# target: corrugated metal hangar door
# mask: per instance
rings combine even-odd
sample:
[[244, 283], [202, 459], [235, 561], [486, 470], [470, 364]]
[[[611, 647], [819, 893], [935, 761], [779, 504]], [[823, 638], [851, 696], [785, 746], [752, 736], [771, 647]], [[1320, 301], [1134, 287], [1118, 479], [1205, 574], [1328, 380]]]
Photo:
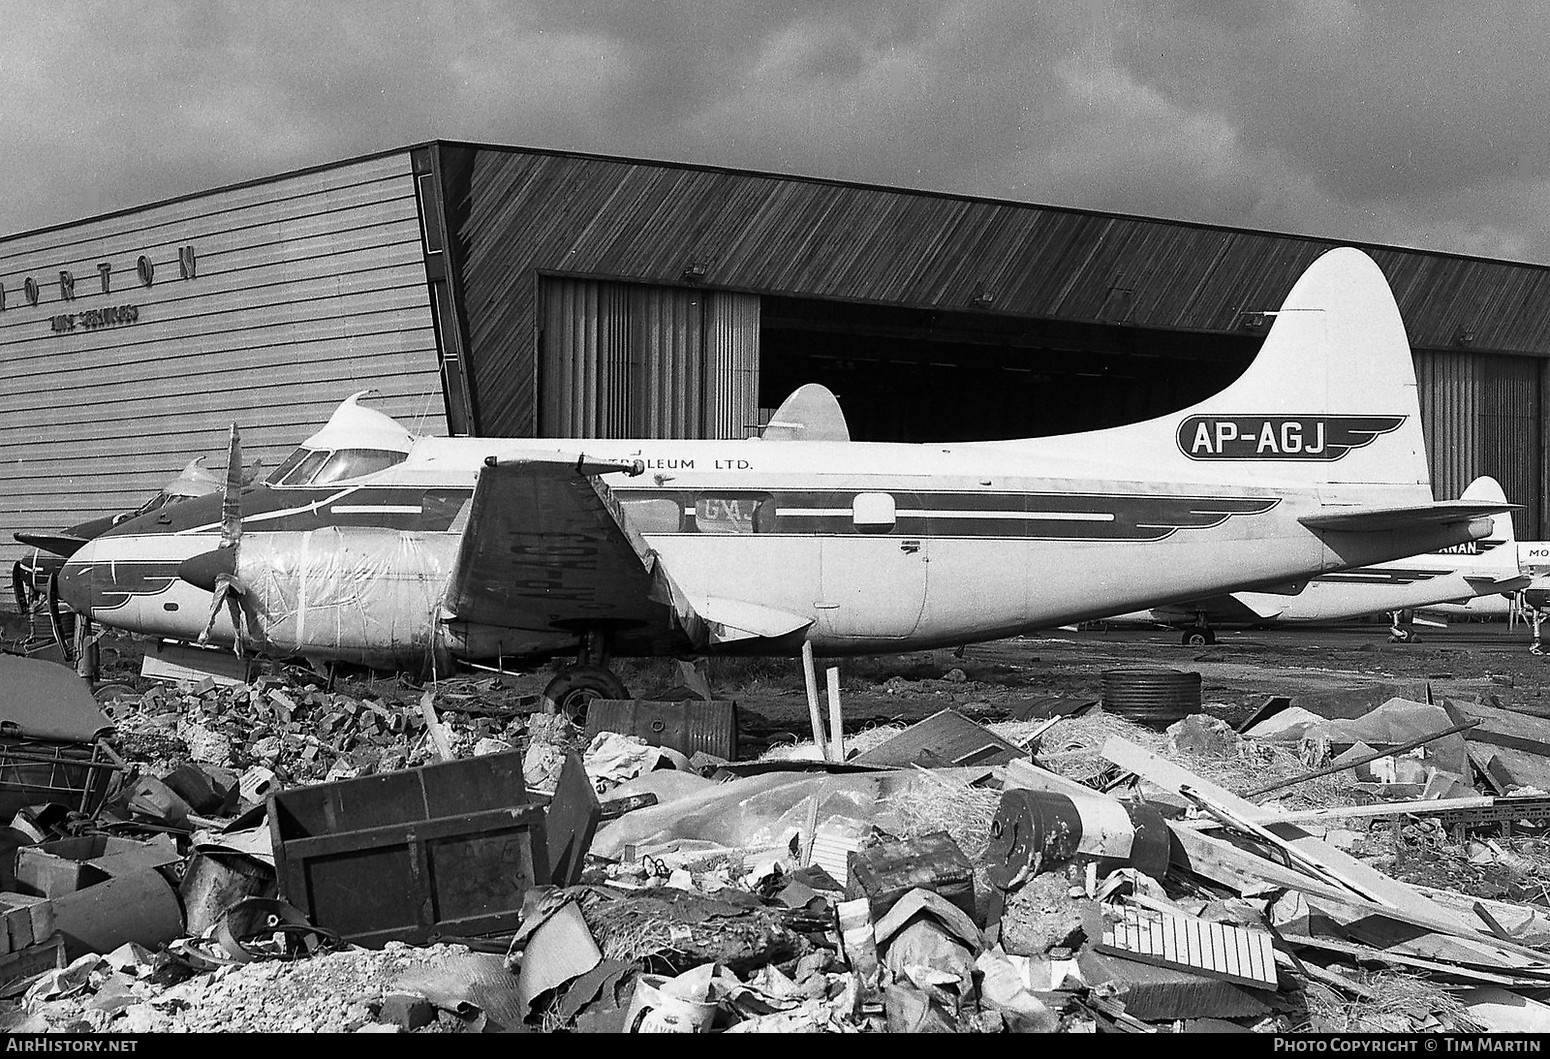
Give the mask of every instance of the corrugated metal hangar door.
[[1543, 362], [1536, 358], [1467, 352], [1417, 350], [1414, 357], [1434, 493], [1440, 498], [1456, 498], [1476, 476], [1490, 475], [1499, 480], [1508, 499], [1524, 508], [1514, 514], [1514, 529], [1519, 539], [1542, 539], [1542, 455], [1541, 378]]
[[758, 432], [759, 301], [757, 296], [730, 292], [556, 278], [541, 279], [542, 327], [539, 343], [540, 437], [741, 438]]

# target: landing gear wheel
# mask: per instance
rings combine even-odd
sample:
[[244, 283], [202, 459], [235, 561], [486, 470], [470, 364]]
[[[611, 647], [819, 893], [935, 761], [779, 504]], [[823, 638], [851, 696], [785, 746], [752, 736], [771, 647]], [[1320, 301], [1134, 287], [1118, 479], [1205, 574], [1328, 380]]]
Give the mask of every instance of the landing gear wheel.
[[585, 726], [588, 704], [594, 699], [629, 699], [629, 691], [613, 672], [601, 666], [574, 664], [563, 669], [549, 682], [544, 691], [544, 697], [556, 713], [566, 717], [579, 727]]
[[1390, 642], [1399, 643], [1413, 643], [1418, 642], [1419, 638], [1412, 630], [1405, 628], [1391, 629]]
[[1194, 629], [1184, 632], [1182, 642], [1185, 646], [1194, 647], [1201, 647], [1211, 645], [1215, 643], [1214, 631], [1209, 629], [1202, 630], [1198, 629]]
[[1534, 655], [1541, 655], [1544, 653], [1542, 644], [1538, 641], [1535, 641], [1529, 648], [1530, 653]]

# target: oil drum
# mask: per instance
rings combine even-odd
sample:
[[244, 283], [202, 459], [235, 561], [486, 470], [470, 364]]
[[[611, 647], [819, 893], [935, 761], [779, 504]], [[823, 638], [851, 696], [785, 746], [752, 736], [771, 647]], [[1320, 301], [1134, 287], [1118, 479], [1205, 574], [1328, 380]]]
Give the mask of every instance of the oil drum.
[[1140, 724], [1161, 728], [1201, 710], [1201, 678], [1198, 672], [1161, 668], [1132, 667], [1107, 670], [1102, 675], [1102, 705], [1105, 710]]

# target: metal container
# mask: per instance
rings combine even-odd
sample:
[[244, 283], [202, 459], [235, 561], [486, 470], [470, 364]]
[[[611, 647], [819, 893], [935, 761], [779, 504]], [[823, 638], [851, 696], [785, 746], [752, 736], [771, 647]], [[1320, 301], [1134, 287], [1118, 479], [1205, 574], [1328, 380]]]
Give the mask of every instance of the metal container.
[[1201, 709], [1201, 678], [1198, 672], [1161, 668], [1131, 667], [1108, 670], [1102, 674], [1102, 706], [1107, 711], [1141, 724], [1161, 728]]
[[185, 911], [187, 933], [197, 937], [213, 926], [232, 905], [249, 896], [274, 897], [277, 890], [273, 868], [238, 852], [210, 851], [196, 853], [189, 865], [179, 889]]
[[472, 936], [516, 929], [526, 891], [549, 877], [543, 810], [527, 802], [522, 776], [522, 754], [511, 752], [283, 791], [268, 797], [268, 815], [281, 894], [313, 923], [358, 944], [377, 947], [391, 940], [425, 944], [445, 935]]
[[602, 730], [638, 736], [651, 745], [670, 748], [688, 756], [700, 751], [731, 761], [736, 760], [738, 732], [736, 703], [732, 701], [690, 699], [675, 701], [594, 699], [588, 704], [586, 733], [589, 740]]

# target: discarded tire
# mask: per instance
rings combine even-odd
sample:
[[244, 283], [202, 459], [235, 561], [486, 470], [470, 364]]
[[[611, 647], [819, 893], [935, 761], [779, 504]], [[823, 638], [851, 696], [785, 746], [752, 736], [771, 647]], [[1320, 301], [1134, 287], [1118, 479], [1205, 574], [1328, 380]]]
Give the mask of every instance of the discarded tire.
[[1102, 705], [1105, 710], [1141, 724], [1157, 727], [1164, 727], [1190, 714], [1199, 712], [1201, 701], [1201, 679], [1199, 673], [1163, 668], [1124, 668], [1105, 671], [1102, 675]]

